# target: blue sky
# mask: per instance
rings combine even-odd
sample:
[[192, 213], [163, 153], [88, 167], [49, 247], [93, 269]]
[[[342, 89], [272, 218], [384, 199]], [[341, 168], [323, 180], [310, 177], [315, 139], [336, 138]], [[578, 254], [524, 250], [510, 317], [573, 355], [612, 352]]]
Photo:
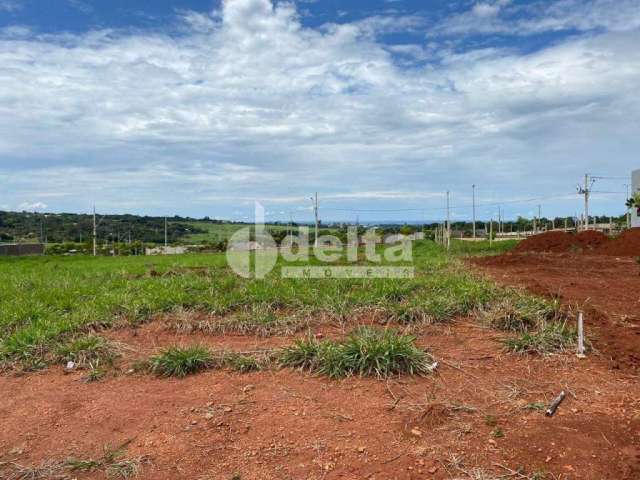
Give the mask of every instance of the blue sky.
[[[476, 183], [480, 217], [497, 216], [498, 204], [508, 217], [533, 215], [540, 203], [545, 215], [573, 215], [583, 207], [574, 189], [585, 172], [623, 178], [640, 165], [640, 0], [457, 1], [355, 0], [276, 2], [268, 0], [94, 0], [0, 0], [0, 209], [87, 212], [95, 202], [99, 211], [203, 216], [250, 219], [254, 200], [262, 201], [270, 219], [311, 219], [309, 195], [318, 190], [323, 219], [417, 220], [442, 218], [446, 191], [450, 189], [455, 219], [470, 217], [471, 185]], [[598, 180], [593, 203], [594, 214], [623, 213], [625, 179]]]

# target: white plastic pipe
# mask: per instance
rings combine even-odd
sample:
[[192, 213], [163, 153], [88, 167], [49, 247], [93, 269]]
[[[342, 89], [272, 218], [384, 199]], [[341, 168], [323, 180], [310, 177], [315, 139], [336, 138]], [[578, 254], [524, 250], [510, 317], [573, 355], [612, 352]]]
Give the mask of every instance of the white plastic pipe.
[[583, 312], [578, 312], [578, 350], [577, 355], [580, 359], [585, 357], [584, 351], [585, 353], [584, 342], [584, 325]]

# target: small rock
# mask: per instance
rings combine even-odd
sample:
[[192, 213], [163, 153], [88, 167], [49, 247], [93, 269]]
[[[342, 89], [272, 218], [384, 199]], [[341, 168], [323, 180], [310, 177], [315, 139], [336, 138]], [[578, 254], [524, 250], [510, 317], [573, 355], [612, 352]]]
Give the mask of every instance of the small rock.
[[361, 446], [357, 448], [357, 451], [360, 453], [364, 453], [366, 450], [366, 448], [362, 446]]
[[434, 466], [428, 469], [428, 473], [433, 474], [437, 472], [438, 468], [437, 466]]
[[228, 406], [223, 408], [224, 412], [228, 412], [226, 413], [232, 412], [232, 408]]
[[411, 434], [417, 437], [421, 437], [422, 435], [422, 431], [417, 428], [413, 428], [411, 431]]

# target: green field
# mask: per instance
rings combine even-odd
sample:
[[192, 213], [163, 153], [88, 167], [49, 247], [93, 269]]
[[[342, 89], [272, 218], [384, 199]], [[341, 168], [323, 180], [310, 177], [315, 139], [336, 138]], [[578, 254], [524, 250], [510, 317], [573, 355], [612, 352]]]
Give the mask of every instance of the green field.
[[488, 281], [473, 275], [458, 259], [459, 255], [500, 253], [514, 244], [505, 242], [496, 243], [490, 248], [486, 242], [472, 243], [454, 242], [450, 256], [430, 240], [414, 244], [414, 264], [418, 275], [411, 279], [359, 279], [339, 280], [281, 279], [276, 270], [263, 280], [239, 278], [227, 267], [224, 254], [197, 254], [177, 256], [133, 257], [56, 257], [4, 258], [0, 260], [0, 274], [3, 280], [0, 289], [0, 358], [5, 363], [20, 363], [34, 368], [43, 366], [51, 360], [51, 353], [61, 343], [84, 333], [110, 327], [117, 323], [139, 324], [160, 313], [189, 310], [207, 312], [217, 319], [208, 327], [211, 332], [240, 331], [244, 333], [266, 335], [299, 331], [315, 321], [347, 322], [357, 313], [374, 310], [379, 318], [403, 324], [418, 324], [443, 322], [487, 306], [512, 294]]
[[[244, 224], [226, 223], [217, 223], [202, 221], [190, 222], [188, 224], [208, 232], [206, 233], [202, 233], [187, 235], [181, 238], [181, 243], [196, 243], [194, 244], [205, 242], [229, 240], [234, 233], [240, 229], [249, 226]], [[284, 225], [266, 225], [267, 230], [286, 230], [288, 227]]]

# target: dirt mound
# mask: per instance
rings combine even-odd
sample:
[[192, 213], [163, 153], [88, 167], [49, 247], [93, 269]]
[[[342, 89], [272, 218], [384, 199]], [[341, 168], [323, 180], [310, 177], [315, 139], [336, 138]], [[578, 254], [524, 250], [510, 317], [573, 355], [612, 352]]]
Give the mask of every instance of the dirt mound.
[[613, 239], [598, 246], [596, 253], [605, 255], [626, 256], [640, 256], [640, 228], [634, 228], [624, 232], [618, 237]]
[[593, 231], [587, 231], [576, 234], [557, 231], [551, 231], [530, 237], [519, 243], [514, 250], [516, 253], [529, 252], [550, 252], [559, 253], [579, 251], [588, 251], [593, 250], [609, 242], [609, 238], [605, 235], [599, 232]]

